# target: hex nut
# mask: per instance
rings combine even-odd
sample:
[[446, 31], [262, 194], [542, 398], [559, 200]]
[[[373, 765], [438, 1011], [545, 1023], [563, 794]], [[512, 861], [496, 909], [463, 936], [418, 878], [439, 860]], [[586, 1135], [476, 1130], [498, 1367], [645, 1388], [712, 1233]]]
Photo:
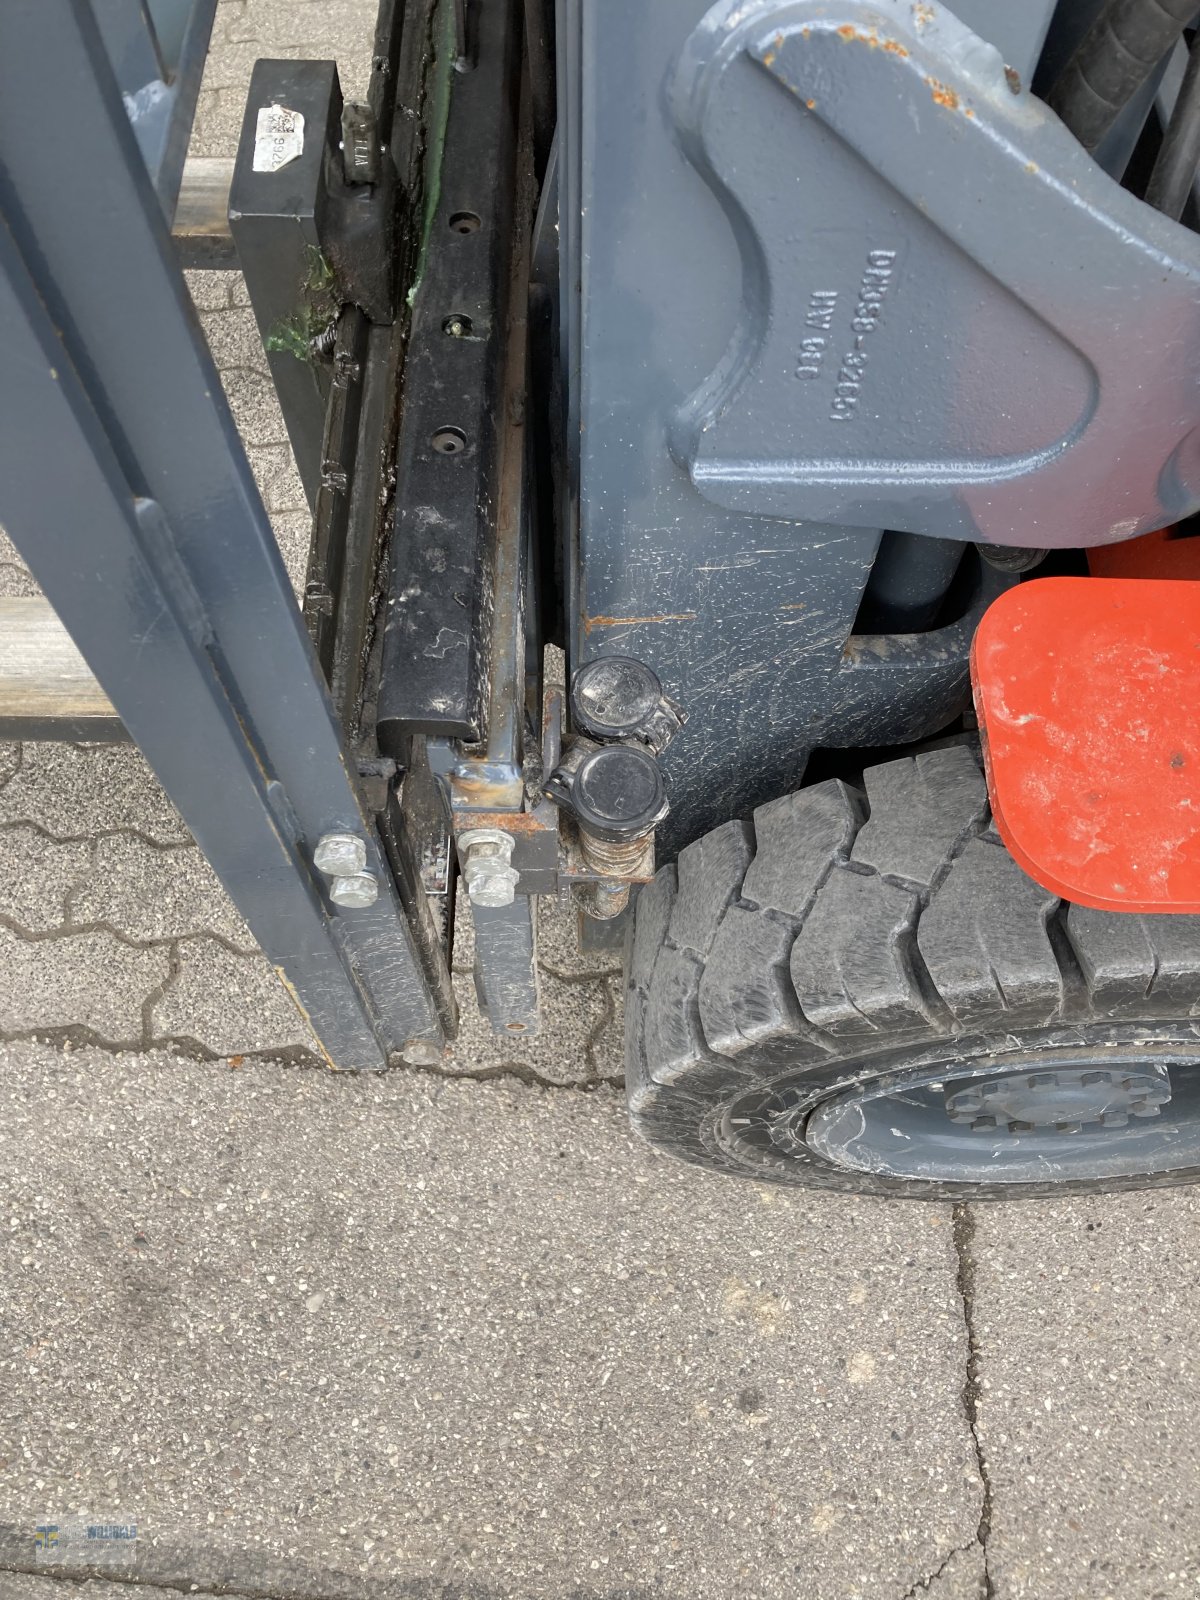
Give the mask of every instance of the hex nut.
[[497, 856], [467, 863], [465, 874], [469, 896], [473, 904], [490, 907], [504, 907], [514, 904], [519, 873]]
[[498, 829], [479, 828], [466, 830], [458, 836], [457, 842], [463, 874], [470, 900], [480, 906], [501, 908], [514, 904], [519, 874], [510, 864], [515, 842], [510, 834]]
[[379, 897], [379, 884], [374, 874], [368, 871], [334, 877], [330, 889], [330, 898], [336, 904], [344, 908], [364, 908], [373, 905]]
[[313, 857], [314, 863], [319, 871], [331, 877], [352, 877], [365, 872], [367, 861], [366, 843], [360, 836], [350, 833], [332, 832], [324, 835], [318, 840]]

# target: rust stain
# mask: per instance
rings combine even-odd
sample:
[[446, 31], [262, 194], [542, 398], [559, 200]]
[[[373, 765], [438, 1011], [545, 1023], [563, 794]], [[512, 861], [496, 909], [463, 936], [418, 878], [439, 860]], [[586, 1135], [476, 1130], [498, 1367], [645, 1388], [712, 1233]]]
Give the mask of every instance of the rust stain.
[[624, 617], [600, 615], [584, 617], [584, 631], [587, 635], [595, 628], [667, 623], [672, 622], [687, 622], [696, 620], [696, 612], [675, 614], [662, 614]]
[[937, 104], [949, 109], [959, 109], [960, 102], [957, 93], [948, 85], [932, 77], [926, 77], [925, 82], [930, 87], [933, 100]]
[[1037, 164], [1031, 161], [1026, 163], [1024, 169], [1027, 174], [1033, 175], [1037, 173], [1039, 169]]
[[511, 804], [512, 792], [509, 784], [467, 771], [455, 772], [454, 784], [457, 791], [473, 805], [484, 808], [500, 805], [507, 801]]
[[313, 1031], [314, 1042], [320, 1054], [330, 1068], [337, 1070], [337, 1065], [313, 1029], [310, 1016], [300, 999], [298, 991], [287, 975], [283, 967], [275, 964], [274, 969], [281, 983], [296, 1007], [307, 1026]]
[[806, 603], [787, 603], [778, 608], [785, 611], [801, 611], [807, 609]]
[[881, 48], [889, 53], [906, 58], [910, 53], [903, 45], [892, 39], [881, 39], [875, 30], [866, 31], [860, 30], [849, 24], [843, 24], [835, 31], [844, 40], [865, 43], [872, 49]]
[[493, 828], [514, 834], [533, 834], [555, 831], [530, 812], [503, 812], [488, 811], [475, 813], [465, 812], [455, 813], [454, 824], [456, 834], [482, 827]]
[[935, 11], [933, 6], [919, 1], [911, 6], [912, 13], [916, 26], [922, 30], [935, 20]]

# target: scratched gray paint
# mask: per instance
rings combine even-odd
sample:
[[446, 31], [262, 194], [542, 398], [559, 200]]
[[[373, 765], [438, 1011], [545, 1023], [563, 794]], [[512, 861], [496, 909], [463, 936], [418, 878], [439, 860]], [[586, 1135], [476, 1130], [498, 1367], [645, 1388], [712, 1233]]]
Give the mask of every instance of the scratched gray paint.
[[529, 895], [518, 895], [512, 906], [492, 907], [473, 904], [471, 910], [475, 939], [474, 981], [480, 1006], [496, 1033], [519, 1033], [528, 1037], [538, 1032], [538, 984], [536, 962], [536, 900]]
[[[726, 203], [742, 257], [740, 324], [720, 363], [675, 414], [670, 444], [702, 493], [732, 509], [856, 525], [877, 520], [906, 532], [1060, 548], [1110, 542], [1160, 527], [1200, 506], [1200, 238], [1156, 213], [1108, 178], [1037, 98], [1009, 84], [1001, 56], [946, 11], [898, 0], [720, 7], [694, 31], [668, 84], [672, 111], [693, 162]], [[798, 220], [815, 219], [798, 260]], [[770, 162], [748, 159], [769, 148]]]
[[[1083, 501], [1093, 537], [1120, 537], [1192, 505], [1189, 450], [1176, 451], [1174, 475], [1158, 470], [1194, 425], [1196, 354], [1180, 326], [1199, 331], [1200, 243], [1117, 190], [1028, 95], [1009, 88], [1002, 58], [942, 10], [918, 33], [908, 0], [871, 7], [842, 0], [821, 19], [812, 4], [719, 6], [707, 14], [696, 0], [560, 0], [561, 342], [567, 372], [572, 661], [620, 651], [649, 661], [692, 719], [664, 758], [673, 811], [664, 851], [799, 781], [811, 746], [886, 743], [932, 733], [966, 703], [968, 642], [984, 591], [961, 623], [939, 635], [848, 641], [882, 526], [971, 539], [981, 521], [997, 543], [1082, 543], [1068, 513]], [[868, 332], [882, 392], [896, 399], [878, 425], [902, 438], [910, 413], [909, 458], [964, 454], [955, 432], [996, 404], [1002, 454], [1031, 454], [1077, 427], [1090, 382], [1082, 348], [1110, 387], [1095, 410], [1109, 431], [1089, 460], [1106, 487], [1088, 502], [1084, 483], [1047, 448], [1039, 459], [1057, 506], [1054, 527], [1031, 520], [1022, 480], [953, 484], [946, 473], [875, 474], [865, 447], [852, 492], [791, 469], [814, 436], [827, 454], [832, 427], [810, 409], [800, 429], [795, 342], [815, 289], [836, 288], [839, 358], [874, 250], [896, 250], [881, 313]], [[969, 9], [1026, 79], [1045, 30], [1048, 4], [996, 7], [974, 0]], [[1150, 410], [1130, 389], [1146, 350], [1172, 351], [1167, 397]], [[908, 57], [826, 32], [828, 21], [900, 40]], [[972, 84], [956, 111], [935, 101], [925, 76]], [[1041, 321], [971, 262], [969, 249], [1041, 310]], [[1137, 488], [1111, 498], [1113, 460], [1123, 453]], [[759, 449], [763, 471], [723, 473], [722, 461], [751, 459]], [[800, 49], [803, 26], [817, 33], [812, 80]], [[734, 400], [704, 409], [724, 381]], [[1018, 185], [1008, 139], [1022, 154]], [[1064, 195], [1047, 170], [1079, 188]], [[769, 315], [753, 299], [766, 283]], [[1010, 351], [996, 370], [994, 341]]]
[[[348, 767], [348, 753], [267, 517], [112, 76], [95, 70], [101, 40], [85, 0], [8, 0], [0, 62], [0, 395], [0, 518], [264, 950], [300, 1003], [335, 1065], [375, 1069], [413, 1043], [439, 1051], [445, 1035], [419, 948]], [[382, 891], [372, 907], [332, 907], [311, 851], [322, 833], [359, 833]], [[53, 82], [63, 115], [45, 120], [45, 86]]]

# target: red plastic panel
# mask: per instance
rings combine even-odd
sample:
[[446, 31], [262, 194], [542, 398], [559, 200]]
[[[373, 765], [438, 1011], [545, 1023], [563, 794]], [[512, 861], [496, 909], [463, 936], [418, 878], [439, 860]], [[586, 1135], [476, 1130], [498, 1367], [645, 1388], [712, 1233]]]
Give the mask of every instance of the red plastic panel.
[[1050, 578], [1017, 585], [991, 605], [977, 631], [972, 653], [972, 674], [993, 809], [1001, 836], [1016, 860], [1035, 881], [1065, 898], [1101, 910], [1200, 913], [1200, 583], [1151, 579]]
[[1173, 526], [1128, 541], [1090, 549], [1086, 553], [1089, 572], [1096, 576], [1114, 578], [1200, 579], [1200, 537], [1193, 535], [1181, 536], [1179, 529]]

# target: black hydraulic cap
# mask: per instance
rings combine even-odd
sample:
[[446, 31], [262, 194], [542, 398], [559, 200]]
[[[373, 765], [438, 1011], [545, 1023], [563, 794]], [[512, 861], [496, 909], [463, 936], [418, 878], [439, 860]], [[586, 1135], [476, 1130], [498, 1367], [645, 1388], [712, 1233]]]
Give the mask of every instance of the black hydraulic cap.
[[574, 675], [571, 690], [572, 719], [577, 730], [599, 741], [636, 739], [661, 752], [684, 720], [678, 709], [665, 697], [660, 680], [649, 666], [628, 656], [602, 656], [582, 666]]
[[577, 767], [571, 782], [570, 805], [582, 829], [596, 838], [613, 842], [632, 840], [648, 834], [667, 815], [668, 807], [664, 785], [656, 759], [647, 751], [636, 746], [612, 745], [590, 752]]

